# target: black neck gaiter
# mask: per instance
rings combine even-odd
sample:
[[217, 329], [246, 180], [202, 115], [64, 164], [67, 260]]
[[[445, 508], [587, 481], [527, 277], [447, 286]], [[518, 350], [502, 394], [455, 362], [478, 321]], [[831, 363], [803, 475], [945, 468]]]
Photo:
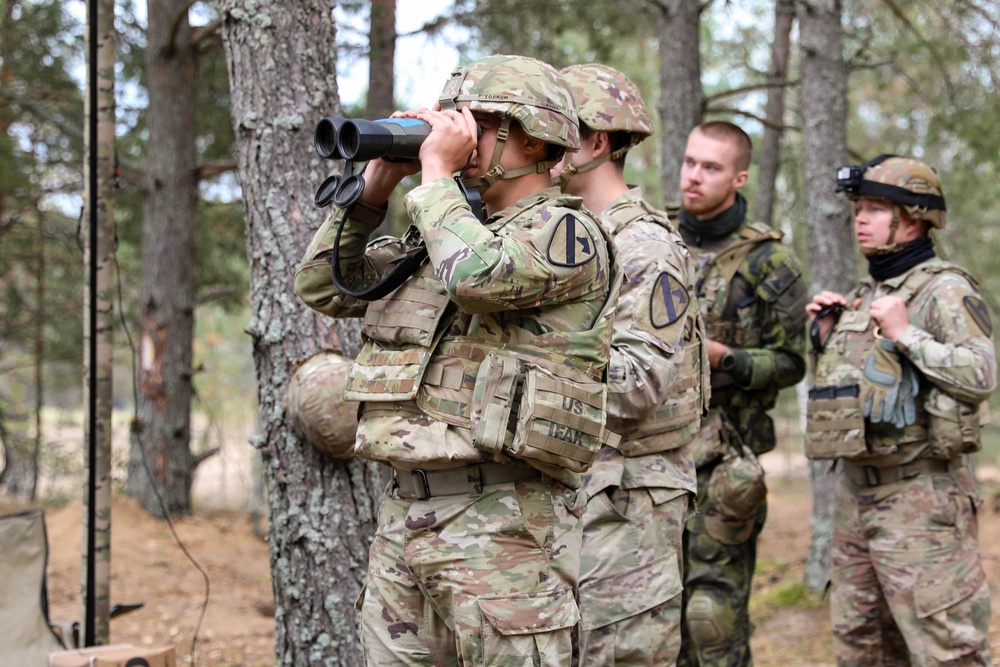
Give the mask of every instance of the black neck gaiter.
[[932, 240], [928, 235], [914, 240], [899, 248], [896, 252], [880, 255], [875, 255], [868, 257], [869, 265], [869, 273], [876, 281], [880, 282], [900, 275], [917, 265], [932, 258], [936, 255]]
[[747, 204], [745, 198], [737, 191], [734, 205], [709, 220], [700, 220], [695, 216], [682, 209], [681, 213], [680, 226], [689, 235], [693, 238], [695, 245], [701, 246], [703, 241], [723, 237], [736, 231], [742, 224], [745, 218]]

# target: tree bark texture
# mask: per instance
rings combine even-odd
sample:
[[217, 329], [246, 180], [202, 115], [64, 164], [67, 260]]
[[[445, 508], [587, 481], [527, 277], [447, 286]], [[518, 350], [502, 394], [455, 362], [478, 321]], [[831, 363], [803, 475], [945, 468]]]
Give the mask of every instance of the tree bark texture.
[[283, 400], [294, 365], [324, 349], [336, 349], [353, 357], [359, 346], [357, 320], [333, 322], [305, 308], [292, 292], [296, 266], [327, 211], [316, 208], [313, 199], [317, 186], [342, 164], [320, 160], [313, 148], [313, 132], [320, 117], [341, 113], [335, 77], [335, 30], [328, 1], [320, 0], [287, 3], [280, 0], [223, 0], [223, 40], [228, 58], [238, 165], [246, 212], [245, 235], [251, 274], [251, 319], [246, 328], [253, 341], [261, 430], [253, 444], [261, 450], [269, 507], [268, 535], [276, 610], [276, 663], [283, 665], [363, 665], [354, 605], [366, 573], [368, 550], [375, 526], [378, 499], [384, 482], [381, 467], [358, 460], [340, 462], [324, 457], [293, 433], [285, 419]]
[[658, 22], [660, 70], [660, 93], [658, 107], [661, 124], [661, 154], [664, 201], [666, 205], [679, 205], [680, 199], [679, 191], [680, 171], [688, 136], [691, 130], [701, 122], [703, 97], [701, 83], [700, 42], [700, 23], [701, 3], [688, 0], [658, 0]]
[[778, 172], [781, 164], [781, 153], [780, 148], [784, 122], [785, 97], [791, 29], [794, 21], [795, 9], [794, 0], [775, 0], [775, 25], [771, 56], [771, 70], [769, 74], [770, 87], [765, 108], [765, 116], [766, 120], [763, 138], [757, 151], [758, 173], [755, 201], [754, 220], [771, 225], [774, 218], [774, 205]]
[[371, 119], [388, 117], [395, 110], [394, 89], [394, 61], [396, 34], [395, 22], [396, 14], [396, 0], [371, 0], [369, 42], [369, 88], [367, 98], [367, 111]]
[[[835, 192], [835, 169], [846, 161], [847, 71], [843, 55], [843, 37], [840, 0], [797, 0], [800, 32], [804, 183], [809, 239], [810, 290], [813, 294], [823, 288], [845, 293], [853, 287], [856, 276], [850, 216], [845, 198]], [[814, 591], [823, 590], [829, 573], [834, 477], [827, 464], [811, 463], [810, 470], [813, 493], [813, 532], [807, 564], [806, 583]]]
[[153, 516], [162, 517], [163, 511], [156, 496], [157, 489], [169, 515], [191, 514], [190, 495], [195, 464], [190, 450], [192, 383], [192, 351], [195, 297], [195, 218], [198, 186], [194, 104], [197, 67], [188, 15], [189, 0], [149, 0], [146, 61], [149, 103], [146, 111], [149, 130], [142, 242], [143, 270], [140, 303], [137, 421], [133, 424], [126, 490]]

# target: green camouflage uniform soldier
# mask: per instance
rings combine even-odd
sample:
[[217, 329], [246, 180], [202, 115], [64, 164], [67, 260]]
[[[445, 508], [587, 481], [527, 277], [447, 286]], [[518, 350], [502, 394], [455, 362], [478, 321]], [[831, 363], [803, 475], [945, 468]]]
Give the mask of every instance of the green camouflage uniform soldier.
[[830, 291], [817, 295], [806, 309], [813, 316], [814, 382], [810, 392], [806, 455], [815, 460], [837, 460], [843, 472], [836, 488], [832, 546], [831, 611], [837, 665], [854, 667], [884, 665], [991, 665], [988, 638], [990, 596], [979, 551], [976, 512], [983, 505], [964, 456], [980, 448], [980, 409], [996, 387], [996, 363], [990, 315], [977, 290], [977, 282], [962, 268], [937, 258], [928, 228], [944, 229], [947, 210], [940, 181], [934, 171], [919, 160], [883, 155], [870, 162], [838, 171], [838, 187], [856, 201], [855, 228], [859, 246], [869, 262], [869, 275], [848, 298]]
[[581, 149], [553, 171], [568, 193], [581, 196], [588, 209], [600, 212], [600, 220], [615, 240], [625, 274], [608, 367], [609, 427], [623, 438], [617, 449], [605, 446], [583, 483], [589, 499], [585, 514], [579, 602], [581, 611], [580, 665], [673, 665], [680, 650], [682, 532], [696, 489], [694, 464], [685, 446], [698, 430], [707, 398], [708, 362], [702, 342], [704, 333], [694, 294], [695, 264], [665, 214], [646, 203], [638, 187], [628, 187], [623, 175], [627, 151], [654, 132], [639, 90], [624, 74], [603, 65], [591, 64], [565, 68], [561, 71], [572, 91], [581, 125]]
[[689, 137], [681, 172], [682, 209], [680, 231], [699, 267], [697, 294], [709, 339], [707, 345], [711, 369], [711, 410], [691, 446], [698, 476], [697, 514], [688, 520], [685, 537], [685, 558], [683, 646], [679, 664], [734, 667], [751, 664], [748, 603], [756, 557], [756, 541], [766, 516], [766, 489], [757, 456], [775, 448], [775, 430], [767, 411], [774, 407], [779, 389], [796, 384], [805, 374], [805, 290], [799, 262], [780, 241], [781, 233], [745, 220], [746, 201], [738, 191], [746, 182], [752, 147], [749, 137], [734, 124], [713, 121], [697, 127]]
[[[621, 274], [611, 241], [580, 202], [550, 186], [549, 171], [565, 151], [579, 147], [578, 123], [569, 90], [556, 70], [528, 57], [490, 56], [453, 72], [435, 108], [396, 114], [429, 122], [432, 130], [420, 146], [419, 165], [374, 159], [365, 170], [366, 188], [358, 206], [333, 213], [316, 234], [296, 275], [296, 293], [315, 310], [338, 317], [364, 316], [363, 345], [347, 382], [346, 399], [363, 401], [355, 450], [359, 456], [389, 464], [395, 472], [384, 496], [370, 557], [367, 587], [359, 603], [366, 656], [369, 665], [566, 665], [572, 660], [572, 635], [580, 617], [576, 601], [584, 496], [579, 490], [581, 479], [606, 437], [604, 376]], [[429, 257], [402, 286], [370, 304], [349, 295], [331, 279], [331, 258], [340, 226], [338, 262], [341, 276], [351, 276], [351, 292], [377, 283], [408, 253], [424, 244]], [[401, 239], [384, 237], [365, 242], [385, 216], [385, 200], [403, 175], [421, 170], [422, 185], [407, 193], [404, 204], [413, 224]], [[464, 172], [464, 185], [481, 190], [488, 217], [480, 223], [467, 200], [457, 173]]]

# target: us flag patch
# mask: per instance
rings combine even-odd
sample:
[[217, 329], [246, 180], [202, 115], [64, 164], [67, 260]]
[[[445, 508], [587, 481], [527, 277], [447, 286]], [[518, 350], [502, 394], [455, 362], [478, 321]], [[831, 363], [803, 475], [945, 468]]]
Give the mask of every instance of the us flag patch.
[[650, 323], [657, 329], [666, 327], [680, 319], [685, 313], [690, 303], [690, 296], [686, 287], [672, 275], [664, 272], [657, 277], [651, 296], [649, 305]]
[[556, 225], [550, 240], [547, 252], [547, 258], [553, 265], [565, 267], [573, 267], [583, 265], [595, 257], [596, 253], [596, 246], [594, 240], [586, 226], [579, 221], [573, 214], [565, 214]]

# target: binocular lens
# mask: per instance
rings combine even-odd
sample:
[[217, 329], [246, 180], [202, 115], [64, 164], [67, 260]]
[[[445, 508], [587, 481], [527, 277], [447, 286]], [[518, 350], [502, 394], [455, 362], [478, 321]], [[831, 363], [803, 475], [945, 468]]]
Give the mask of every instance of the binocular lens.
[[328, 159], [344, 159], [338, 148], [338, 136], [346, 120], [338, 117], [324, 118], [317, 124], [314, 135], [314, 144], [318, 154], [323, 158]]

